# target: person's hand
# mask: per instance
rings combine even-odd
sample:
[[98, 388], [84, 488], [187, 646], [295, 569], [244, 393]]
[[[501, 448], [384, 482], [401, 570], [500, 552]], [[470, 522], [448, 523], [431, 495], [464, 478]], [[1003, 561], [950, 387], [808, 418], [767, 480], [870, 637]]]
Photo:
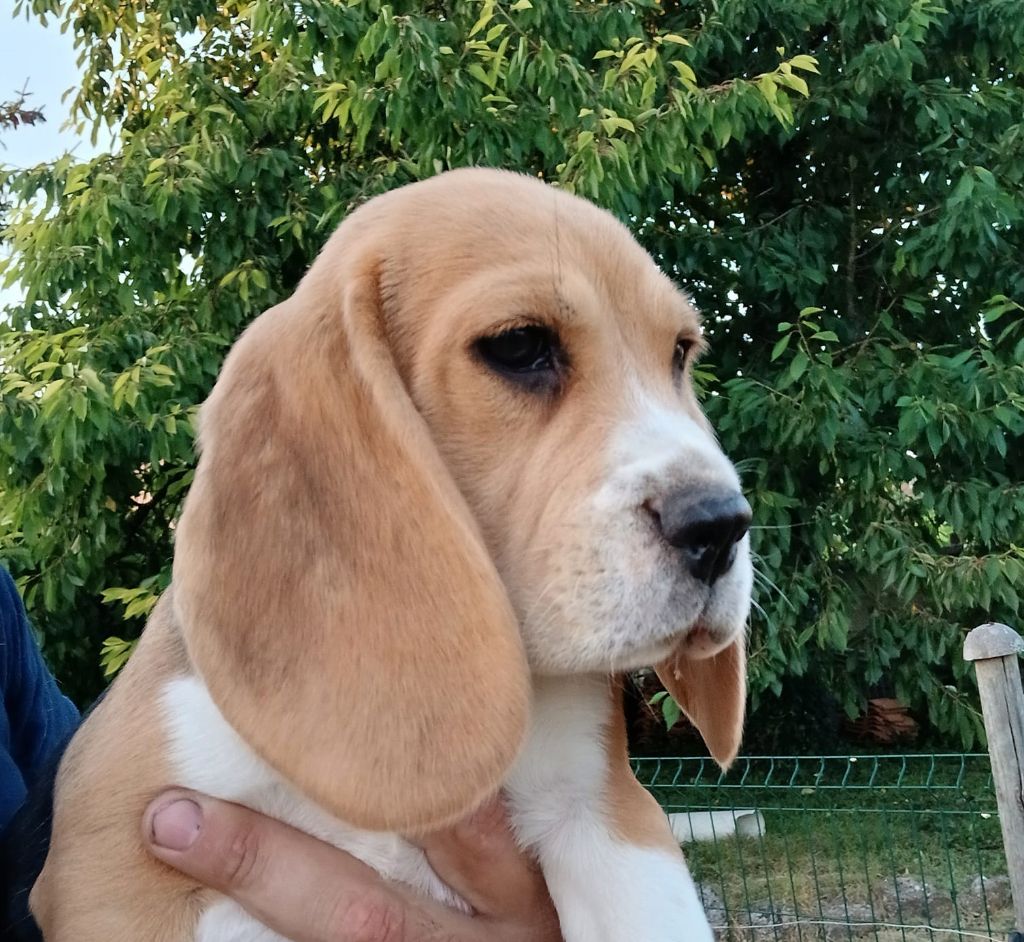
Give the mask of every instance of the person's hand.
[[294, 942], [562, 942], [557, 917], [540, 872], [515, 846], [501, 802], [496, 800], [457, 825], [420, 841], [436, 874], [476, 910], [474, 916], [463, 915], [399, 885], [386, 882], [377, 873], [353, 857], [284, 824], [240, 806], [175, 789], [152, 801], [143, 818], [143, 838], [150, 853], [167, 864], [232, 898], [263, 924]]

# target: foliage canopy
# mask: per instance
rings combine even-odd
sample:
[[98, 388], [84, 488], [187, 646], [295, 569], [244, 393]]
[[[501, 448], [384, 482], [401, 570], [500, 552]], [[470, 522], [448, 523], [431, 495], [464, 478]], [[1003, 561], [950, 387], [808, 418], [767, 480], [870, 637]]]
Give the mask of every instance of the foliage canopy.
[[22, 577], [28, 603], [63, 680], [81, 698], [97, 688], [99, 643], [113, 628], [130, 636], [168, 578], [170, 527], [191, 476], [193, 419], [230, 341], [252, 317], [292, 289], [319, 246], [351, 207], [384, 190], [454, 166], [480, 163], [524, 170], [590, 197], [620, 215], [703, 308], [712, 352], [700, 375], [706, 406], [753, 497], [761, 582], [750, 650], [755, 697], [778, 690], [788, 676], [814, 672], [850, 712], [873, 690], [893, 691], [927, 715], [939, 731], [970, 744], [978, 732], [972, 683], [958, 655], [964, 631], [978, 621], [1019, 617], [1024, 576], [1024, 331], [1021, 215], [1024, 210], [1024, 23], [1016, 0], [886, 0], [864, 5], [832, 0], [578, 2], [246, 0], [20, 0], [19, 11], [60, 19], [75, 34], [85, 74], [73, 106], [78, 121], [119, 128], [113, 152], [5, 174], [7, 281], [25, 289], [0, 337], [0, 553]]

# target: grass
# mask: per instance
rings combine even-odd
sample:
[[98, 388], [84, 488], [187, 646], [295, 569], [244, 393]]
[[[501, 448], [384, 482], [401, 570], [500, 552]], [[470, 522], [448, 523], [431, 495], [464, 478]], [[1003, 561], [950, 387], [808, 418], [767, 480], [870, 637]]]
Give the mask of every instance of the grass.
[[[686, 853], [694, 877], [710, 892], [706, 901], [712, 923], [734, 939], [830, 939], [874, 938], [879, 942], [933, 939], [1005, 938], [1013, 920], [1007, 893], [971, 894], [967, 891], [979, 876], [990, 878], [1007, 872], [986, 756], [958, 756], [744, 758], [724, 777], [707, 760], [637, 760], [638, 775], [670, 814], [707, 809], [757, 809], [765, 819], [765, 834], [749, 838], [721, 837], [715, 841], [687, 845]], [[767, 925], [750, 928], [759, 920]]]

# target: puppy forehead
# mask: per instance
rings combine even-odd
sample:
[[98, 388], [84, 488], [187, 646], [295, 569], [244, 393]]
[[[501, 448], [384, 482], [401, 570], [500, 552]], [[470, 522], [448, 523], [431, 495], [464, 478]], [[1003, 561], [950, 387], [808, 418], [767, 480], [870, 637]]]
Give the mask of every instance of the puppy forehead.
[[545, 289], [569, 309], [587, 306], [573, 289], [582, 276], [594, 290], [602, 315], [613, 314], [628, 334], [636, 331], [697, 336], [700, 319], [692, 304], [659, 269], [621, 221], [593, 204], [530, 177], [504, 171], [473, 168], [450, 172], [389, 194], [391, 227], [399, 236], [391, 245], [403, 257], [399, 266], [408, 284], [434, 296], [452, 287], [452, 281], [499, 269], [506, 278], [518, 270], [531, 293]]

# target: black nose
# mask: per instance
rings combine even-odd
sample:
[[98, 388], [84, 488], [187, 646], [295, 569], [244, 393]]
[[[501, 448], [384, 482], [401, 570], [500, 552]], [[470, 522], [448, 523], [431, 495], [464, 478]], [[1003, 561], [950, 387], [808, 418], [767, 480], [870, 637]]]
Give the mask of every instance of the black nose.
[[691, 489], [670, 493], [658, 508], [649, 507], [666, 542], [680, 550], [687, 569], [695, 578], [711, 586], [732, 567], [736, 555], [736, 544], [748, 531], [752, 517], [751, 509], [745, 498], [736, 491], [695, 492]]

